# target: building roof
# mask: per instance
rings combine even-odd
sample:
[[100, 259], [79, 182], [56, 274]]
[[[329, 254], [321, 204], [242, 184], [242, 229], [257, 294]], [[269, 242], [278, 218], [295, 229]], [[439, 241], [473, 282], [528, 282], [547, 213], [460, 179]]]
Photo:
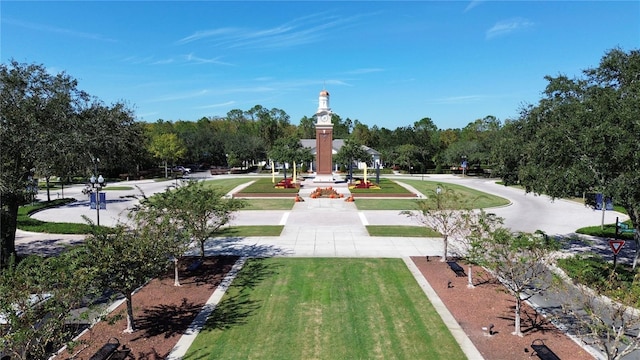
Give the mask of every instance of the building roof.
[[[300, 142], [303, 147], [311, 149], [311, 151], [315, 156], [316, 152], [316, 139], [301, 139]], [[332, 144], [332, 153], [335, 154], [344, 146], [345, 140], [343, 139], [333, 139]], [[373, 149], [364, 145], [361, 146], [372, 156], [379, 157], [380, 153]]]
[[330, 95], [328, 91], [323, 89], [320, 93], [320, 96], [328, 96]]

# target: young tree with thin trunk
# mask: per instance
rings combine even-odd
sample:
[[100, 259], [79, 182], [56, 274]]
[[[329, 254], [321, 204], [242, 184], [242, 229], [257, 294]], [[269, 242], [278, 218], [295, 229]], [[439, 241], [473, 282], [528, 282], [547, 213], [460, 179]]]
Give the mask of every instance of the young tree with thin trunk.
[[468, 232], [460, 238], [456, 245], [460, 254], [468, 261], [468, 288], [474, 288], [472, 270], [473, 265], [481, 263], [485, 250], [484, 243], [491, 237], [496, 230], [502, 226], [504, 219], [492, 213], [488, 213], [482, 209], [478, 211], [470, 211], [465, 213], [465, 228]]
[[[560, 293], [567, 301], [562, 305], [563, 311], [563, 318], [567, 323], [574, 324], [571, 329], [584, 344], [597, 348], [606, 356], [607, 360], [619, 360], [640, 349], [640, 318], [636, 310], [638, 299], [637, 290], [640, 286], [640, 279], [636, 275], [630, 284], [620, 280], [620, 275], [613, 270], [606, 281], [599, 282], [603, 284], [595, 287], [593, 282], [579, 278], [574, 279], [578, 284], [564, 278], [557, 282]], [[610, 299], [603, 295], [608, 293], [614, 293], [619, 296], [614, 300]], [[589, 286], [583, 286], [584, 282], [589, 282]]]
[[134, 208], [131, 214], [138, 226], [159, 226], [163, 231], [159, 234], [168, 247], [166, 252], [173, 257], [174, 267], [174, 286], [180, 286], [179, 277], [179, 261], [186, 253], [194, 240], [198, 245], [201, 258], [204, 258], [206, 241], [213, 237], [225, 225], [231, 220], [234, 212], [244, 207], [245, 203], [240, 200], [226, 197], [226, 193], [218, 188], [209, 186], [197, 181], [189, 181], [185, 185], [167, 188], [164, 193], [159, 193], [147, 198], [143, 195], [139, 205]]
[[471, 199], [464, 199], [461, 194], [452, 189], [445, 187], [441, 184], [437, 184], [437, 186], [426, 199], [418, 201], [419, 211], [402, 211], [401, 214], [415, 219], [430, 229], [439, 232], [443, 238], [443, 255], [441, 261], [447, 261], [448, 255], [449, 241], [455, 236], [462, 236], [468, 233], [468, 222], [472, 201]]
[[548, 282], [542, 280], [548, 280], [549, 273], [548, 266], [550, 252], [555, 249], [555, 242], [543, 237], [525, 233], [511, 233], [508, 229], [498, 228], [489, 236], [476, 246], [482, 246], [484, 251], [479, 259], [480, 263], [497, 277], [513, 296], [516, 304], [514, 314], [515, 318], [514, 335], [523, 336], [521, 329], [521, 313], [522, 302], [527, 300], [536, 294], [544, 291], [551, 286]]
[[86, 265], [94, 270], [96, 274], [96, 282], [101, 289], [109, 289], [125, 296], [127, 308], [127, 325], [124, 333], [133, 333], [136, 329], [134, 318], [132, 297], [134, 291], [149, 280], [161, 274], [168, 267], [168, 250], [169, 246], [164, 235], [164, 227], [153, 224], [147, 224], [147, 226], [139, 226], [133, 230], [120, 225], [111, 231], [107, 232], [98, 229], [86, 239], [84, 246]]
[[194, 181], [189, 181], [186, 185], [180, 186], [166, 194], [168, 198], [166, 203], [173, 221], [177, 223], [187, 236], [198, 244], [200, 251], [200, 256], [204, 258], [206, 241], [215, 236], [233, 217], [234, 213], [245, 206], [244, 201], [226, 196], [226, 192], [216, 187], [212, 187], [202, 182]]

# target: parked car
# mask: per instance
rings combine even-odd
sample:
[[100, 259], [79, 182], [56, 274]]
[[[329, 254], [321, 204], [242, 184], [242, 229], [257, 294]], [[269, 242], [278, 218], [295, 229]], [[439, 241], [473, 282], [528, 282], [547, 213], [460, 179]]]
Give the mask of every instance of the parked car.
[[182, 174], [182, 175], [186, 175], [191, 173], [191, 169], [183, 166], [177, 166], [172, 169], [172, 172], [178, 172]]

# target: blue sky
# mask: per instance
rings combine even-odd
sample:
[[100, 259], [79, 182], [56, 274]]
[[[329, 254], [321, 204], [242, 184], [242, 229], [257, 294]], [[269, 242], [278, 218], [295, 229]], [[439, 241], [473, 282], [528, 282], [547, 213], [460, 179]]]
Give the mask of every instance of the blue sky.
[[296, 125], [303, 116], [312, 116], [317, 110], [319, 92], [324, 88], [331, 92], [331, 109], [342, 117], [394, 130], [429, 116], [440, 129], [460, 128], [477, 119], [492, 115], [503, 121], [517, 116], [522, 104], [537, 103], [546, 84], [544, 75], [580, 76], [583, 69], [596, 66], [607, 50], [618, 47], [626, 51], [640, 47], [640, 1], [393, 1], [280, 1], [200, 1], [192, 2], [152, 1], [126, 2], [104, 1], [1, 1], [0, 54], [3, 64], [12, 59], [22, 62], [43, 64], [53, 73], [64, 71], [79, 80], [79, 87], [107, 103], [127, 101], [140, 121], [197, 120], [206, 116], [224, 116], [231, 109], [247, 110], [256, 105], [284, 110]]

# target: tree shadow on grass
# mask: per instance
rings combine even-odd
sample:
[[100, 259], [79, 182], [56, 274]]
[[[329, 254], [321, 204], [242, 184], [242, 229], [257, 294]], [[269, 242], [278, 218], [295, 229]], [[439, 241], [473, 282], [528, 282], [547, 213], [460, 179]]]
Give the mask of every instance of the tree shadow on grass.
[[236, 295], [225, 298], [215, 309], [206, 322], [204, 328], [208, 330], [224, 330], [229, 329], [236, 325], [241, 325], [246, 323], [246, 319], [250, 317], [261, 306], [259, 301], [252, 300], [247, 292], [243, 292]]
[[272, 263], [266, 262], [264, 258], [257, 258], [248, 260], [241, 271], [230, 286], [229, 291], [223, 300], [218, 305], [208, 319], [204, 328], [211, 329], [228, 329], [232, 326], [245, 323], [247, 318], [249, 317], [261, 306], [260, 301], [252, 299], [251, 290], [260, 284], [265, 279], [277, 274], [279, 266]]

